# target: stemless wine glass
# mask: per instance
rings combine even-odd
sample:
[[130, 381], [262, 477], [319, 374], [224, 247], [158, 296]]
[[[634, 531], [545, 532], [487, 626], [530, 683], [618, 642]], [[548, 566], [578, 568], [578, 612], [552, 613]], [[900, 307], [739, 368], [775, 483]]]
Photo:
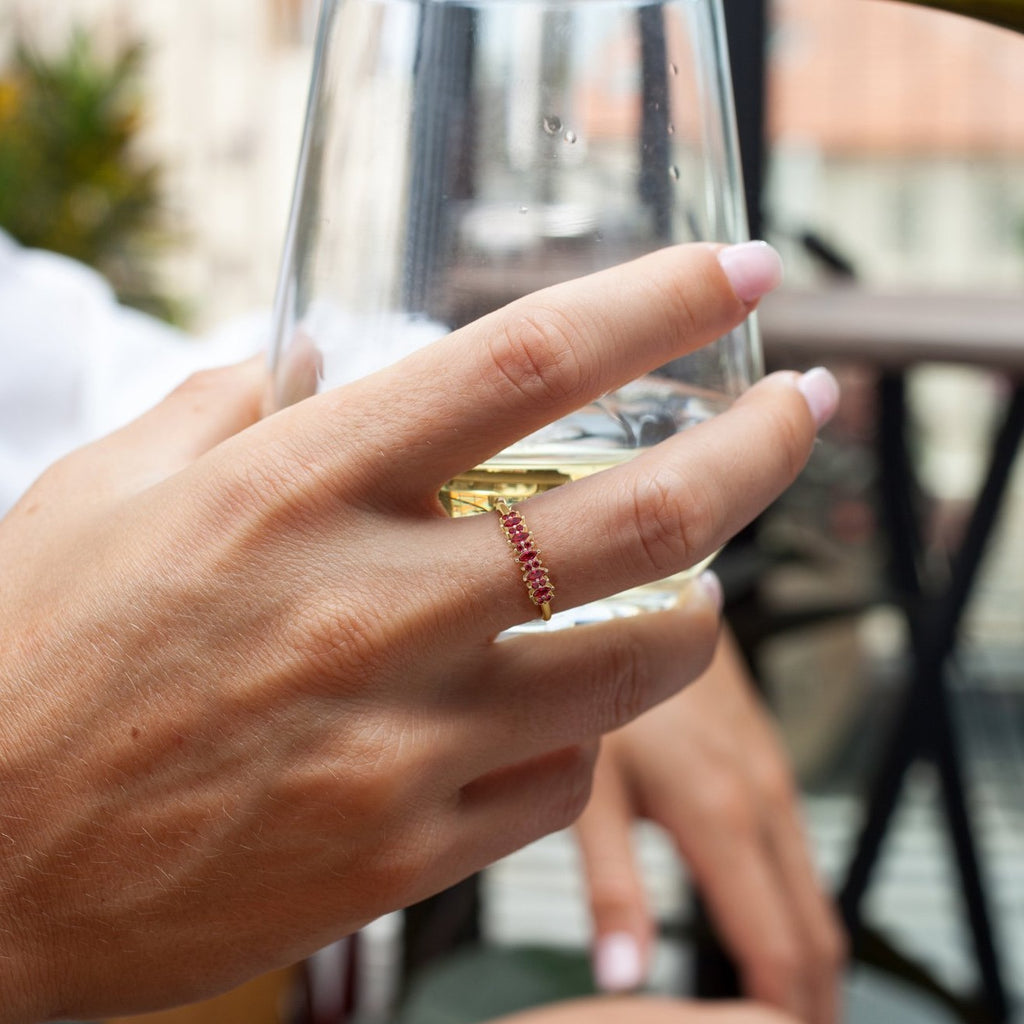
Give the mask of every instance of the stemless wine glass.
[[[739, 242], [747, 237], [721, 0], [323, 0], [308, 113], [277, 299], [273, 405], [279, 406], [374, 371], [516, 297], [673, 243], [697, 240]], [[674, 361], [471, 467], [446, 487], [441, 498], [451, 515], [470, 514], [525, 497], [619, 463], [655, 443], [724, 409], [762, 370], [754, 319], [710, 346]], [[663, 607], [676, 600], [683, 576], [554, 616], [549, 628]]]

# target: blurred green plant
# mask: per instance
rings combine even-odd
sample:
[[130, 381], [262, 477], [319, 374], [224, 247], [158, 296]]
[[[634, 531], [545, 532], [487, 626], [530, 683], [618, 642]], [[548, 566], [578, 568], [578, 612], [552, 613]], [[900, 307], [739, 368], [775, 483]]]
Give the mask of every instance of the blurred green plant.
[[987, 22], [1002, 27], [1024, 32], [1024, 0], [908, 0], [911, 2]]
[[145, 54], [142, 44], [129, 45], [110, 59], [100, 55], [85, 30], [75, 31], [63, 50], [45, 57], [23, 41], [16, 43], [5, 71], [0, 74], [0, 225], [23, 245], [57, 251], [92, 266], [108, 279], [122, 302], [169, 320], [180, 321], [184, 308], [161, 290], [156, 269], [157, 259], [174, 240], [163, 219], [161, 166], [140, 156], [137, 143], [144, 115], [140, 81]]

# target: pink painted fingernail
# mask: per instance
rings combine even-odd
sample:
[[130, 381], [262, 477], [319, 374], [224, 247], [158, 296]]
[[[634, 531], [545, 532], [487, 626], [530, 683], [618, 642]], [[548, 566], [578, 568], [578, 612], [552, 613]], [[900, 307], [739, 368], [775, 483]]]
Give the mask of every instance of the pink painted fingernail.
[[724, 594], [722, 585], [718, 576], [713, 571], [708, 570], [701, 575], [698, 580], [699, 585], [703, 588], [705, 594], [715, 606], [719, 613], [722, 611], [724, 604]]
[[594, 961], [595, 980], [598, 988], [605, 992], [622, 992], [638, 988], [643, 983], [643, 971], [639, 946], [634, 936], [627, 932], [615, 932], [602, 937], [597, 944]]
[[731, 246], [719, 251], [718, 259], [737, 296], [745, 303], [753, 303], [780, 285], [783, 275], [782, 261], [777, 251], [765, 241], [752, 241]]
[[798, 390], [802, 393], [819, 428], [826, 424], [834, 415], [839, 405], [840, 391], [836, 378], [825, 367], [817, 367], [804, 373], [797, 383]]

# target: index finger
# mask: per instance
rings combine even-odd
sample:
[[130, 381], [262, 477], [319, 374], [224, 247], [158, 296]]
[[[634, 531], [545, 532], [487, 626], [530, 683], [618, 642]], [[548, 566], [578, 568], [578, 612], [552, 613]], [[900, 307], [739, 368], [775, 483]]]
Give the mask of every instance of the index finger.
[[[358, 433], [363, 456], [376, 451], [388, 459], [387, 473], [370, 471], [374, 493], [380, 494], [382, 477], [408, 497], [436, 493], [449, 478], [480, 463], [517, 440], [639, 376], [715, 340], [742, 322], [761, 295], [779, 282], [780, 263], [769, 246], [746, 247], [742, 276], [719, 258], [724, 246], [692, 244], [660, 250], [622, 266], [540, 291], [488, 315], [381, 372], [323, 397], [350, 416], [355, 399], [364, 409], [397, 409], [395, 415], [371, 417]], [[337, 452], [338, 441], [329, 411], [306, 424], [328, 451]]]

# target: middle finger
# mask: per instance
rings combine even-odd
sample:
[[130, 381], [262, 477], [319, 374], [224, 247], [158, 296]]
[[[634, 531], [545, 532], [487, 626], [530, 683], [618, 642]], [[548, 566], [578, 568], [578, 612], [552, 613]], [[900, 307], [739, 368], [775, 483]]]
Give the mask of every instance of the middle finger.
[[[718, 257], [723, 246], [694, 244], [664, 249], [621, 266], [540, 291], [478, 320], [384, 370], [344, 388], [320, 396], [301, 415], [301, 436], [306, 455], [337, 465], [339, 450], [338, 422], [344, 417], [351, 427], [345, 475], [351, 484], [353, 468], [362, 470], [364, 488], [375, 499], [421, 500], [459, 473], [476, 466], [519, 439], [657, 367], [713, 341], [741, 322], [753, 308], [737, 295]], [[777, 259], [766, 245], [762, 250], [770, 266], [778, 267]]]

